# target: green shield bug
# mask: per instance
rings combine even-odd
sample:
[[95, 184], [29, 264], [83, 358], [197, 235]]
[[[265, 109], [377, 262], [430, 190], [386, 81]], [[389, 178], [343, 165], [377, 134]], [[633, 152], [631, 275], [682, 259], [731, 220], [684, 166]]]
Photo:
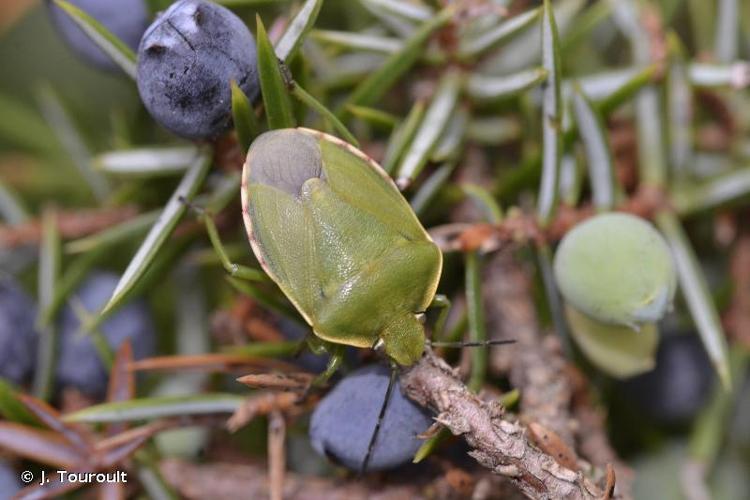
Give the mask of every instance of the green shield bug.
[[270, 131], [259, 136], [250, 147], [243, 170], [242, 189], [243, 216], [252, 248], [263, 269], [277, 284], [312, 328], [315, 336], [334, 344], [362, 347], [382, 346], [386, 354], [400, 365], [413, 365], [424, 351], [425, 337], [420, 316], [433, 301], [442, 270], [442, 255], [388, 175], [372, 160], [359, 150], [335, 137], [311, 129], [297, 128]]

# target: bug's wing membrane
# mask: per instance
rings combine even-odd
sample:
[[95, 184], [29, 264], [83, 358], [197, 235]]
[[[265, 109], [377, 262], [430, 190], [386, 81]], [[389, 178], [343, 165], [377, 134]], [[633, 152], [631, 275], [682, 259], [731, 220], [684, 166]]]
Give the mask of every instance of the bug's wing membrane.
[[341, 146], [330, 141], [322, 140], [320, 144], [326, 181], [334, 192], [351, 207], [355, 207], [378, 219], [384, 226], [397, 231], [409, 241], [423, 241], [429, 238], [409, 205], [394, 185], [366, 161], [348, 151]]
[[275, 281], [310, 323], [314, 322], [317, 303], [319, 299], [321, 286], [318, 280], [315, 252], [315, 229], [309, 212], [304, 205], [287, 193], [263, 184], [250, 184], [247, 189], [251, 201], [248, 205], [248, 213], [253, 225], [253, 237], [258, 241], [254, 248], [264, 262], [267, 271]]

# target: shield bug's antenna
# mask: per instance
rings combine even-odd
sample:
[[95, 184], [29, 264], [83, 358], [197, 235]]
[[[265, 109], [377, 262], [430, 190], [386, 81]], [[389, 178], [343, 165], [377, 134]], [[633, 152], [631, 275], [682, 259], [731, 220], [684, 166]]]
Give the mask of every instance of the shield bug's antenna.
[[428, 345], [432, 347], [460, 348], [467, 347], [481, 347], [501, 345], [512, 344], [516, 342], [516, 340], [496, 340], [474, 341], [459, 341], [453, 342], [433, 341], [427, 340]]
[[397, 370], [395, 366], [391, 365], [391, 373], [385, 395], [374, 429], [369, 442], [367, 451], [360, 470], [360, 475], [364, 475], [366, 472], [373, 453], [382, 422], [384, 418], [391, 395], [394, 386], [397, 378]]
[[200, 217], [205, 216], [206, 212], [204, 208], [194, 203], [183, 196], [179, 196], [178, 201], [186, 206], [190, 210]]

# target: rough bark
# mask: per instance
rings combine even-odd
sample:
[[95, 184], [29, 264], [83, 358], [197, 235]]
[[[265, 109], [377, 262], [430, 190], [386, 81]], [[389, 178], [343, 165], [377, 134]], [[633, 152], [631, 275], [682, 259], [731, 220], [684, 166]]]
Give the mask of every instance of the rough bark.
[[495, 473], [508, 478], [530, 499], [584, 499], [603, 498], [603, 492], [588, 480], [582, 474], [562, 466], [555, 458], [543, 452], [531, 443], [524, 426], [519, 423], [503, 418], [503, 409], [497, 404], [482, 401], [459, 380], [454, 372], [444, 361], [428, 351], [419, 363], [402, 373], [401, 384], [407, 395], [418, 403], [431, 408], [437, 413], [437, 420], [456, 435], [462, 435], [473, 449], [470, 453], [478, 462]]
[[509, 250], [496, 253], [487, 264], [483, 281], [489, 336], [494, 339], [516, 339], [516, 344], [507, 348], [495, 348], [492, 353], [491, 366], [496, 372], [508, 372], [512, 386], [521, 389], [520, 408], [525, 420], [536, 422], [556, 433], [569, 446], [574, 446], [573, 427], [569, 411], [572, 393], [565, 371], [566, 364], [555, 337], [546, 337], [541, 334], [537, 320], [536, 308], [532, 298], [531, 281], [526, 271]]

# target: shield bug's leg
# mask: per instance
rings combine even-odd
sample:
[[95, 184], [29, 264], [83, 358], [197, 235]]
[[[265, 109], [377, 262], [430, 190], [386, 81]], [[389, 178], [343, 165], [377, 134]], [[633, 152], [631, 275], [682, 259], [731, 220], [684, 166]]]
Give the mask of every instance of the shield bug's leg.
[[265, 280], [265, 275], [262, 271], [234, 263], [230, 260], [218, 233], [218, 231], [212, 217], [204, 212], [201, 216], [205, 225], [211, 242], [215, 250], [221, 261], [223, 267], [231, 276], [242, 279], [253, 281]]
[[336, 347], [334, 344], [323, 340], [318, 337], [311, 331], [300, 341], [293, 355], [294, 358], [301, 356], [305, 349], [314, 355], [319, 356], [333, 352]]
[[447, 296], [440, 294], [436, 294], [430, 306], [432, 308], [440, 308], [440, 312], [434, 327], [433, 338], [442, 338], [446, 322], [450, 311], [451, 303]]
[[331, 356], [328, 362], [326, 369], [313, 380], [310, 386], [311, 388], [315, 387], [319, 387], [325, 384], [330, 378], [340, 367], [344, 359], [344, 345], [331, 345], [328, 349]]
[[310, 383], [303, 393], [299, 396], [298, 401], [303, 402], [316, 390], [325, 385], [333, 374], [339, 369], [343, 362], [344, 358], [344, 346], [332, 344], [324, 341], [317, 342], [308, 338], [308, 346], [314, 354], [321, 354], [327, 352], [331, 354], [326, 369], [315, 377]]
[[334, 345], [321, 339], [315, 335], [311, 331], [305, 338], [305, 342], [307, 347], [312, 353], [316, 355], [320, 355], [325, 354], [331, 352]]
[[360, 470], [360, 475], [365, 474], [373, 453], [382, 422], [385, 416], [387, 408], [397, 377], [397, 367], [392, 364], [391, 369], [391, 374], [382, 405], [372, 434], [369, 442], [367, 451]]
[[202, 208], [190, 202], [183, 198], [179, 199], [197, 214], [198, 218], [205, 224], [208, 235], [212, 245], [219, 258], [224, 269], [233, 277], [253, 281], [261, 281], [266, 279], [266, 275], [262, 271], [231, 262], [224, 246], [221, 240], [215, 223], [212, 215]]

